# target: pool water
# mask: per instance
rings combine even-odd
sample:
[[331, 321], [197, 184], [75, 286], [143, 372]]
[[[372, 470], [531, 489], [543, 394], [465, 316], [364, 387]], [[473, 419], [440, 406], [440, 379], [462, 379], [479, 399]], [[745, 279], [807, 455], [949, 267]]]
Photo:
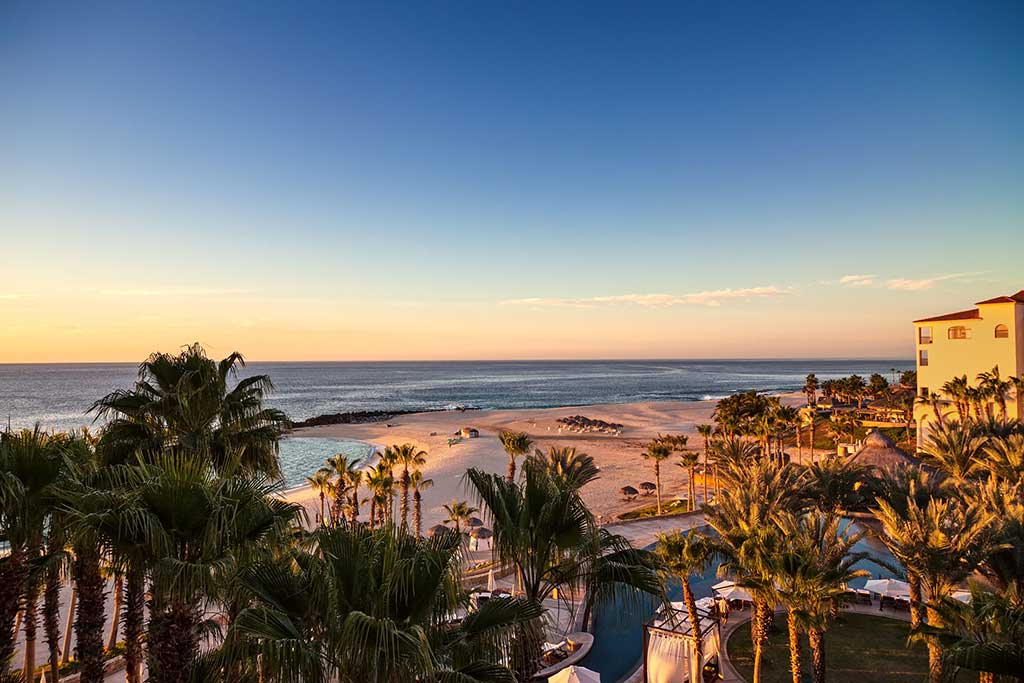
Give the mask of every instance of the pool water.
[[[615, 601], [595, 609], [592, 627], [594, 642], [592, 650], [580, 664], [600, 673], [602, 682], [614, 683], [631, 674], [641, 662], [643, 647], [643, 623], [655, 613], [658, 603], [654, 598], [644, 595], [628, 601]], [[853, 552], [867, 552], [871, 557], [895, 566], [899, 565], [882, 543], [872, 536], [869, 534], [854, 546]], [[855, 568], [871, 571], [871, 576], [859, 578], [850, 582], [850, 588], [861, 588], [869, 578], [897, 578], [893, 572], [870, 558], [866, 558], [856, 563]], [[720, 581], [715, 568], [700, 576], [691, 575], [690, 584], [697, 598], [712, 596], [711, 586]], [[673, 601], [683, 600], [682, 584], [678, 579], [672, 579], [667, 586], [669, 599]], [[708, 527], [699, 530], [703, 533], [713, 533]], [[653, 544], [646, 549], [654, 550]], [[849, 522], [859, 528], [856, 522]]]
[[315, 471], [321, 467], [326, 459], [340, 453], [352, 458], [363, 459], [367, 457], [374, 451], [370, 444], [352, 440], [317, 437], [287, 437], [280, 441], [280, 460], [286, 488], [292, 488], [306, 484], [306, 478], [313, 475]]

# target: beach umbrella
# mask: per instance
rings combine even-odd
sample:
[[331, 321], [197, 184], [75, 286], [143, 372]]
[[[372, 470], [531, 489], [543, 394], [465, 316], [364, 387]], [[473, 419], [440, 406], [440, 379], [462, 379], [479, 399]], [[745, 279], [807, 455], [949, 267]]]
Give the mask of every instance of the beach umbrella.
[[493, 532], [485, 527], [480, 526], [475, 528], [470, 531], [470, 536], [475, 539], [488, 539], [493, 536]]
[[600, 683], [601, 679], [599, 673], [584, 667], [570, 665], [570, 666], [557, 672], [548, 678], [549, 683]]
[[446, 533], [449, 529], [445, 526], [440, 524], [436, 524], [428, 529], [427, 534], [428, 537], [432, 538], [444, 533]]
[[626, 497], [633, 497], [637, 496], [639, 492], [636, 488], [627, 485], [620, 489], [621, 494]]
[[657, 488], [655, 483], [646, 481], [639, 484], [639, 488], [646, 494], [648, 495], [654, 492]]
[[470, 528], [479, 527], [483, 527], [483, 522], [480, 518], [476, 517], [470, 517], [466, 522], [466, 526]]
[[866, 581], [864, 588], [870, 592], [873, 593], [890, 597], [909, 597], [909, 585], [907, 582], [895, 579], [873, 579]]
[[955, 600], [965, 603], [970, 603], [972, 598], [970, 591], [964, 590], [957, 590], [952, 593], [951, 597]]

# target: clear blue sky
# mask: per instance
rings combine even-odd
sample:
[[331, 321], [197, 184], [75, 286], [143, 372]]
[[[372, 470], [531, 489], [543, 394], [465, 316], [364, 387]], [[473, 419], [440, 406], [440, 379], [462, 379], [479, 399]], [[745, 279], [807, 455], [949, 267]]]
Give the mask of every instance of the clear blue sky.
[[[1019, 238], [1024, 231], [1024, 4], [1017, 2], [912, 3], [514, 3], [51, 3], [7, 1], [0, 8], [0, 314], [15, 323], [0, 333], [0, 360], [125, 359], [199, 338], [214, 347], [238, 347], [260, 358], [911, 355], [907, 320], [1024, 287]], [[745, 345], [740, 338], [755, 326], [773, 331]], [[839, 333], [844, 341], [830, 346], [820, 337]]]

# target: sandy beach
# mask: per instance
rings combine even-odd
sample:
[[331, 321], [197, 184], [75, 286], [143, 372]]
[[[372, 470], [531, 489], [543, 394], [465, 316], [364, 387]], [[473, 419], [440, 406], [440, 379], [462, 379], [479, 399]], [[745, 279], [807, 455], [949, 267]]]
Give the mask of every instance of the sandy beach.
[[[648, 402], [535, 409], [420, 413], [398, 416], [386, 422], [321, 426], [295, 430], [293, 436], [330, 437], [358, 440], [378, 445], [412, 443], [428, 452], [424, 475], [434, 481], [433, 487], [423, 492], [424, 529], [441, 521], [446, 517], [443, 505], [453, 499], [474, 501], [462, 477], [469, 466], [496, 473], [507, 473], [508, 458], [496, 436], [503, 430], [523, 431], [530, 435], [536, 448], [544, 450], [551, 446], [571, 446], [592, 456], [602, 471], [601, 477], [584, 488], [583, 495], [599, 521], [609, 522], [623, 512], [651, 504], [654, 499], [641, 497], [631, 502], [623, 501], [619, 491], [624, 486], [654, 480], [653, 466], [641, 457], [647, 442], [659, 434], [688, 434], [691, 448], [701, 450], [704, 442], [695, 429], [698, 424], [710, 423], [716, 401], [693, 401], [689, 402]], [[624, 425], [618, 435], [595, 433], [577, 434], [561, 428], [557, 420], [574, 414]], [[666, 501], [686, 491], [686, 472], [671, 461], [662, 464], [663, 497]], [[287, 492], [288, 499], [305, 504], [312, 520], [319, 509], [319, 498], [309, 487], [302, 487]], [[449, 447], [447, 441], [463, 426], [479, 429], [479, 438], [465, 439]], [[801, 405], [805, 400], [800, 393], [781, 396], [786, 405]]]

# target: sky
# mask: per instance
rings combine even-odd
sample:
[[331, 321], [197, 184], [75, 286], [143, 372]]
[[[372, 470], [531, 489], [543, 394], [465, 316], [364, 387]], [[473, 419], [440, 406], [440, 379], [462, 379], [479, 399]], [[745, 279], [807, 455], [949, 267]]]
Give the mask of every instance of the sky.
[[682, 2], [54, 3], [0, 2], [0, 362], [132, 361], [197, 340], [220, 356], [237, 349], [253, 360], [600, 358], [910, 358], [913, 353], [912, 319], [969, 307], [975, 301], [1024, 288], [1020, 241], [1024, 226], [1024, 4], [1017, 2], [744, 3]]

